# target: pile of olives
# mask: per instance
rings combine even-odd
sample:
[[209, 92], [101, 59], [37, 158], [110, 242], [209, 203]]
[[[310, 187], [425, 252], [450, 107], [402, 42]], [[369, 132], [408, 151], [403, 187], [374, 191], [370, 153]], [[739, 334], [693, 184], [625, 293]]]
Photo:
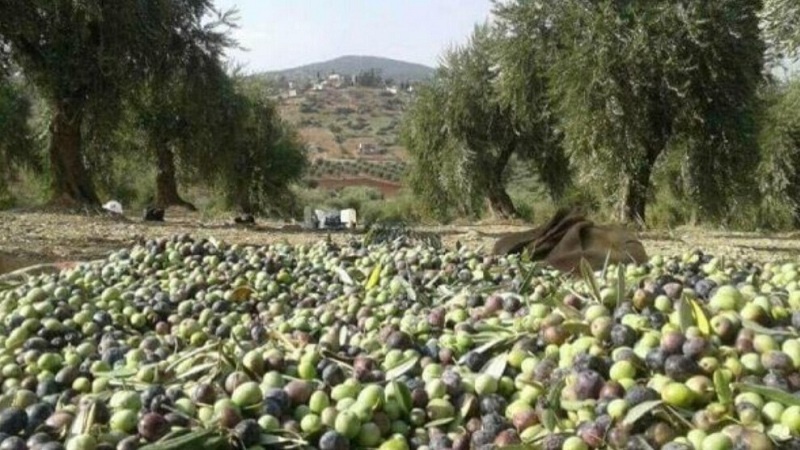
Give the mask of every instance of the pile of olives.
[[356, 240], [340, 246], [324, 239], [313, 245], [241, 246], [179, 236], [142, 242], [111, 254], [106, 260], [0, 287], [0, 450], [268, 449], [272, 448], [422, 450], [518, 448], [714, 450], [800, 448], [800, 304], [800, 281], [797, 264], [766, 264], [718, 259], [698, 251], [672, 257], [656, 256], [643, 266], [607, 266], [596, 272], [584, 264], [575, 274], [564, 274], [521, 256], [490, 256], [462, 247], [452, 250], [401, 236], [370, 244]]

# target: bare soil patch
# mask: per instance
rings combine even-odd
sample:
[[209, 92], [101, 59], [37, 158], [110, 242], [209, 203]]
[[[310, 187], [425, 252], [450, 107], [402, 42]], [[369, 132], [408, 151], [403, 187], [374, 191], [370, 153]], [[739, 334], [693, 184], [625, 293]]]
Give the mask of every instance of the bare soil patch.
[[[255, 227], [234, 226], [231, 219], [205, 219], [199, 214], [176, 209], [167, 211], [166, 223], [145, 223], [135, 216], [124, 219], [92, 215], [10, 211], [0, 212], [0, 273], [41, 262], [101, 259], [113, 250], [134, 244], [138, 239], [167, 237], [177, 234], [188, 234], [200, 238], [213, 237], [226, 242], [250, 245], [263, 245], [276, 242], [288, 242], [294, 244], [311, 243], [330, 235], [334, 241], [345, 242], [353, 236], [351, 232], [320, 233], [300, 230], [296, 223], [259, 221]], [[795, 260], [800, 256], [800, 233], [765, 234], [713, 231], [687, 228], [670, 232], [648, 231], [642, 233], [642, 240], [649, 254], [679, 254], [696, 249], [727, 258], [745, 258], [761, 262]], [[476, 248], [491, 249], [492, 244], [502, 233], [525, 229], [525, 225], [493, 224], [421, 227], [420, 230], [439, 234], [445, 246], [453, 246], [457, 242]]]
[[314, 179], [320, 189], [331, 190], [339, 189], [350, 186], [362, 186], [374, 188], [380, 191], [386, 197], [396, 196], [402, 187], [400, 183], [396, 183], [377, 178], [362, 176], [356, 176], [352, 177], [343, 177], [339, 178], [329, 177], [318, 178]]

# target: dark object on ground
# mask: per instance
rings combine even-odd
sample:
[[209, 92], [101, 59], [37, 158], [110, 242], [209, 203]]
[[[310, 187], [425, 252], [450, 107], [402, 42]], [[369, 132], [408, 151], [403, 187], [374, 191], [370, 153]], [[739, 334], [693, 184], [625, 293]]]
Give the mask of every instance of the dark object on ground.
[[165, 213], [164, 209], [160, 208], [153, 207], [149, 207], [145, 209], [143, 219], [145, 221], [158, 221], [163, 222], [164, 220]]
[[496, 242], [493, 250], [493, 254], [521, 254], [527, 249], [533, 261], [543, 261], [564, 272], [572, 272], [578, 269], [582, 259], [586, 259], [594, 270], [602, 269], [606, 263], [645, 263], [648, 259], [646, 251], [634, 232], [620, 225], [597, 225], [577, 212], [569, 210], [559, 210], [549, 222], [535, 229], [505, 235]]
[[234, 219], [235, 224], [246, 224], [250, 225], [255, 224], [255, 219], [253, 215], [251, 214], [244, 214], [240, 216], [239, 216]]

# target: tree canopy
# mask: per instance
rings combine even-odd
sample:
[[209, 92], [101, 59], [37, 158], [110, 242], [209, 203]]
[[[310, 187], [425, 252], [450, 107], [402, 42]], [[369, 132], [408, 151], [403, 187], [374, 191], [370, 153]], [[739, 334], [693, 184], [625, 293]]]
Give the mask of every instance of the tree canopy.
[[295, 208], [293, 196], [289, 188], [290, 184], [300, 180], [308, 164], [306, 149], [295, 129], [280, 117], [276, 105], [259, 89], [240, 77], [236, 77], [219, 110], [223, 123], [228, 124], [227, 129], [216, 130], [224, 158], [216, 158], [214, 169], [207, 174], [221, 189], [228, 204], [245, 213], [261, 213], [269, 211], [278, 214], [285, 214]]
[[[547, 0], [537, 1], [513, 0], [494, 3], [494, 22], [477, 28], [466, 46], [445, 52], [432, 87], [423, 92], [407, 117], [406, 141], [415, 162], [412, 178], [416, 191], [425, 199], [438, 192], [459, 200], [474, 212], [477, 205], [463, 199], [488, 198], [494, 212], [504, 217], [514, 216], [514, 206], [505, 191], [503, 175], [512, 154], [530, 162], [531, 177], [535, 172], [556, 198], [569, 184], [573, 167], [586, 179], [605, 186], [609, 198], [618, 205], [621, 219], [644, 222], [646, 205], [652, 194], [653, 173], [665, 152], [678, 152], [683, 162], [682, 171], [687, 197], [709, 216], [719, 216], [755, 190], [755, 170], [742, 172], [742, 167], [756, 167], [758, 88], [763, 85], [766, 47], [759, 25], [763, 4], [758, 0], [685, 1]], [[793, 37], [784, 30], [780, 35], [785, 48], [792, 47]], [[793, 5], [783, 4], [783, 11], [794, 9]], [[431, 172], [440, 167], [446, 175]]]
[[125, 95], [166, 64], [178, 48], [188, 42], [201, 44], [217, 31], [204, 22], [209, 14], [215, 14], [212, 0], [178, 0], [166, 2], [143, 2], [135, 0], [121, 0], [113, 2], [94, 0], [75, 2], [34, 0], [22, 2], [0, 2], [0, 52], [20, 67], [49, 105], [51, 113], [49, 159], [54, 199], [68, 202], [99, 203], [86, 163], [84, 125], [89, 121], [103, 124], [96, 129], [109, 130], [119, 118]]
[[[500, 217], [511, 217], [517, 214], [505, 187], [504, 174], [513, 155], [534, 163], [555, 192], [566, 177], [549, 177], [548, 171], [566, 171], [566, 158], [553, 157], [560, 149], [553, 138], [548, 121], [516, 114], [518, 109], [500, 93], [501, 67], [494, 55], [498, 48], [498, 38], [489, 24], [475, 27], [467, 46], [453, 48], [445, 54], [432, 86], [423, 89], [408, 115], [406, 121], [405, 142], [414, 160], [411, 178], [418, 193], [446, 192], [448, 197], [457, 200], [462, 210], [472, 213], [479, 211], [483, 201], [487, 198], [493, 212]], [[442, 171], [440, 175], [433, 177], [427, 173], [434, 169]]]

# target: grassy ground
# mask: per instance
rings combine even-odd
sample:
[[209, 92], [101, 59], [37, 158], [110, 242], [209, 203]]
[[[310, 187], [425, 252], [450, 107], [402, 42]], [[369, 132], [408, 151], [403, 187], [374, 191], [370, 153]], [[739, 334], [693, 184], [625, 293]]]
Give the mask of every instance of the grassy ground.
[[[199, 215], [170, 209], [165, 223], [144, 223], [138, 217], [120, 218], [35, 212], [8, 211], [0, 212], [0, 273], [41, 262], [72, 260], [89, 260], [104, 257], [109, 251], [130, 245], [140, 238], [155, 238], [187, 233], [197, 237], [212, 237], [232, 243], [262, 245], [273, 242], [308, 243], [325, 237], [326, 233], [309, 233], [302, 230], [296, 224], [272, 222], [260, 222], [256, 227], [248, 228], [233, 225], [229, 220], [204, 218]], [[739, 233], [684, 228], [667, 232], [649, 231], [642, 233], [642, 240], [649, 254], [676, 254], [699, 248], [706, 252], [731, 258], [747, 258], [761, 262], [797, 259], [800, 255], [800, 233], [769, 234]], [[458, 241], [471, 247], [489, 249], [496, 238], [502, 233], [525, 229], [523, 225], [480, 223], [482, 224], [427, 227], [422, 229], [440, 234], [445, 245], [453, 245]], [[351, 236], [335, 232], [331, 237], [338, 241], [346, 241]]]

